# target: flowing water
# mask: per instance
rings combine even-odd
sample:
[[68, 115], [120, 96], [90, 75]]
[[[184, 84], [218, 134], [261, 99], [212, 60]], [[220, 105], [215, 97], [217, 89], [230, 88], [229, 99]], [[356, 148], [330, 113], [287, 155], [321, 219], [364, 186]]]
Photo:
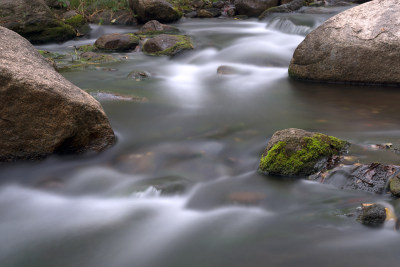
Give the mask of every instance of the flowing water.
[[[61, 73], [69, 80], [98, 98], [103, 106], [118, 137], [118, 141], [114, 147], [98, 155], [68, 156], [53, 156], [40, 163], [22, 163], [0, 167], [0, 267], [64, 267], [81, 266], [90, 267], [289, 266], [396, 266], [400, 260], [400, 235], [391, 228], [373, 229], [360, 225], [355, 219], [356, 208], [365, 202], [388, 201], [397, 209], [400, 203], [387, 197], [352, 191], [339, 190], [333, 187], [306, 181], [263, 176], [257, 172], [259, 158], [270, 136], [277, 130], [293, 127], [326, 133], [361, 145], [352, 152], [360, 162], [381, 161], [400, 164], [399, 155], [389, 151], [371, 152], [362, 145], [391, 142], [400, 145], [400, 112], [398, 88], [355, 86], [298, 82], [288, 79], [287, 68], [295, 48], [311, 30], [328, 18], [332, 14], [281, 14], [264, 21], [249, 20], [241, 21], [225, 19], [183, 20], [174, 25], [193, 38], [197, 49], [171, 58], [149, 57], [137, 52], [113, 55], [126, 58], [122, 61]], [[55, 52], [73, 51], [72, 46], [92, 43], [100, 34], [114, 32], [132, 32], [138, 28], [91, 25], [93, 29], [90, 38], [58, 45], [54, 44], [40, 47]], [[147, 71], [152, 76], [140, 81], [126, 77], [133, 70]], [[232, 66], [238, 72], [230, 75], [218, 75], [217, 70], [220, 65]], [[111, 94], [144, 98], [148, 101], [127, 101]]]

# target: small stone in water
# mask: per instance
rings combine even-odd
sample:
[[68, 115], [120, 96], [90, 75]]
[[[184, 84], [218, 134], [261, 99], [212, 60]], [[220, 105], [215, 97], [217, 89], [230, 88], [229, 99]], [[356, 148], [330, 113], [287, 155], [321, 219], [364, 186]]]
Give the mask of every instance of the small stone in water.
[[384, 223], [386, 219], [386, 210], [384, 206], [380, 204], [363, 204], [362, 207], [362, 211], [358, 218], [359, 221], [363, 224], [367, 226], [376, 227], [382, 226]]

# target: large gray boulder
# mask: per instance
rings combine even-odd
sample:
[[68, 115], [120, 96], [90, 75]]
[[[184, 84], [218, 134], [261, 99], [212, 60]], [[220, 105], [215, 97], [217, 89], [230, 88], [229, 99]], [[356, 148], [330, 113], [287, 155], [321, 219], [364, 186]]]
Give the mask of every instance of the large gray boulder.
[[58, 73], [48, 61], [40, 55], [36, 49], [25, 39], [16, 33], [0, 26], [0, 141], [0, 161], [29, 160], [40, 159], [52, 153], [81, 153], [87, 151], [100, 151], [113, 144], [115, 138], [113, 131], [101, 106], [94, 98], [71, 83]]
[[0, 0], [0, 25], [19, 33], [33, 43], [59, 42], [68, 40], [76, 36], [76, 32], [72, 26], [68, 25], [57, 19], [51, 10], [43, 0]]
[[182, 14], [168, 2], [164, 0], [129, 0], [131, 7], [136, 15], [139, 22], [143, 23], [147, 22], [151, 20], [156, 20], [164, 23], [168, 22], [172, 22], [181, 19]]
[[261, 13], [270, 8], [279, 5], [280, 0], [235, 0], [234, 2], [236, 9], [236, 13], [239, 15], [246, 15], [250, 17], [257, 17], [261, 15]]
[[333, 17], [309, 34], [297, 48], [290, 63], [289, 72], [290, 76], [297, 79], [312, 80], [334, 82], [357, 83], [400, 84], [400, 5], [398, 0], [375, 0], [347, 10]]

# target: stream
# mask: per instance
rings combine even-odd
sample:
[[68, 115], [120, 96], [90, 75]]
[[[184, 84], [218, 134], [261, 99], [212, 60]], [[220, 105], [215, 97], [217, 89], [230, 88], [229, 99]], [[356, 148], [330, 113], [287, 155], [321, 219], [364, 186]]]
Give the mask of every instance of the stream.
[[[400, 164], [400, 155], [387, 151], [372, 152], [367, 145], [386, 143], [400, 144], [400, 99], [398, 88], [373, 86], [308, 83], [288, 79], [287, 69], [294, 50], [309, 32], [342, 8], [332, 12], [328, 9], [302, 14], [277, 14], [263, 21], [223, 19], [183, 19], [173, 25], [192, 38], [197, 48], [173, 57], [151, 57], [138, 52], [113, 54], [124, 59], [83, 69], [62, 72], [63, 76], [98, 99], [108, 116], [118, 140], [112, 148], [102, 153], [77, 156], [53, 156], [39, 163], [18, 163], [0, 166], [0, 267], [147, 267], [340, 266], [397, 266], [400, 261], [400, 235], [389, 226], [378, 229], [365, 227], [356, 221], [357, 207], [364, 203], [385, 201], [391, 203], [400, 216], [400, 202], [389, 197], [339, 189], [309, 181], [261, 175], [257, 171], [259, 160], [268, 140], [275, 131], [287, 128], [297, 128], [320, 132], [347, 140], [358, 145], [351, 153], [362, 163], [378, 162]], [[36, 47], [54, 52], [72, 52], [73, 47], [93, 43], [101, 34], [119, 32], [136, 32], [139, 27], [91, 25], [92, 31], [88, 38]], [[142, 80], [127, 77], [132, 70], [145, 71], [151, 76]], [[229, 75], [217, 74], [218, 66], [232, 66], [237, 73]], [[132, 97], [139, 101], [128, 101], [118, 95]]]

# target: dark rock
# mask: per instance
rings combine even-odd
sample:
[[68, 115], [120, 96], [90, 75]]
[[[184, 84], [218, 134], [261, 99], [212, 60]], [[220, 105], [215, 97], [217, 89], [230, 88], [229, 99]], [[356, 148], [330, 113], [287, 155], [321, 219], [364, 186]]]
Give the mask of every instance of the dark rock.
[[212, 3], [212, 7], [215, 8], [222, 9], [225, 5], [226, 3], [223, 1], [217, 1]]
[[50, 63], [38, 53], [36, 49], [26, 40], [17, 34], [5, 28], [0, 27], [0, 132], [0, 161], [29, 160], [40, 159], [52, 153], [81, 153], [89, 150], [100, 151], [112, 145], [114, 141], [114, 133], [100, 104], [88, 94], [75, 86], [54, 70]]
[[132, 34], [124, 34], [116, 33], [114, 34], [108, 34], [104, 35], [97, 39], [94, 45], [97, 49], [101, 50], [118, 51], [125, 51], [134, 50], [139, 43], [139, 39], [136, 35]]
[[207, 9], [202, 9], [197, 12], [197, 16], [200, 18], [208, 18], [217, 17], [221, 15], [221, 13], [220, 9], [214, 8], [209, 8]]
[[246, 15], [249, 17], [256, 17], [260, 16], [262, 12], [263, 12], [267, 9], [277, 6], [279, 4], [279, 0], [235, 0], [234, 2], [236, 9], [237, 14], [242, 15]]
[[400, 53], [398, 53], [400, 46], [399, 40], [400, 36], [400, 22], [398, 18], [400, 7], [397, 0], [376, 0], [347, 10], [333, 17], [309, 34], [297, 48], [293, 56], [289, 69], [289, 75], [296, 79], [346, 83], [389, 84], [400, 84]]
[[170, 56], [181, 52], [185, 50], [189, 50], [193, 49], [193, 45], [189, 37], [185, 36], [177, 35], [170, 35], [162, 34], [150, 39], [149, 39], [144, 43], [142, 48], [143, 52], [149, 55], [157, 56], [166, 55]]
[[142, 26], [137, 34], [152, 34], [171, 33], [178, 33], [179, 31], [179, 29], [175, 27], [164, 24], [162, 24], [159, 22], [155, 20], [151, 20]]
[[282, 5], [274, 7], [269, 8], [262, 12], [262, 13], [259, 17], [259, 19], [262, 19], [272, 13], [287, 13], [295, 11], [301, 8], [305, 4], [305, 0], [292, 0], [284, 2], [282, 0]]
[[12, 30], [20, 34], [31, 42], [36, 44], [50, 42], [61, 42], [75, 37], [76, 35], [74, 28], [57, 19], [49, 7], [41, 0], [0, 0], [0, 26], [2, 26]]
[[367, 226], [376, 227], [382, 226], [384, 223], [386, 219], [386, 211], [384, 206], [380, 204], [373, 204], [371, 205], [363, 205], [362, 209], [362, 213], [359, 215], [358, 220], [363, 224]]
[[171, 4], [166, 1], [162, 0], [130, 0], [130, 5], [133, 9], [136, 15], [138, 20], [143, 23], [152, 20], [156, 20], [163, 23], [167, 22], [171, 22], [181, 19], [182, 14], [174, 8]]
[[346, 150], [349, 144], [347, 142], [334, 137], [325, 135], [320, 133], [309, 132], [299, 129], [291, 128], [276, 132], [271, 138], [262, 156], [260, 163], [259, 170], [264, 173], [289, 176], [305, 176], [313, 174], [325, 169], [330, 169], [337, 165], [340, 160], [338, 156]]
[[400, 166], [390, 165], [384, 165], [376, 163], [370, 164], [359, 164], [339, 166], [329, 171], [318, 173], [309, 177], [310, 180], [314, 180], [326, 184], [331, 184], [338, 188], [342, 189], [357, 190], [371, 193], [380, 194], [385, 193], [387, 189], [388, 181], [392, 179], [396, 174], [400, 172]]

